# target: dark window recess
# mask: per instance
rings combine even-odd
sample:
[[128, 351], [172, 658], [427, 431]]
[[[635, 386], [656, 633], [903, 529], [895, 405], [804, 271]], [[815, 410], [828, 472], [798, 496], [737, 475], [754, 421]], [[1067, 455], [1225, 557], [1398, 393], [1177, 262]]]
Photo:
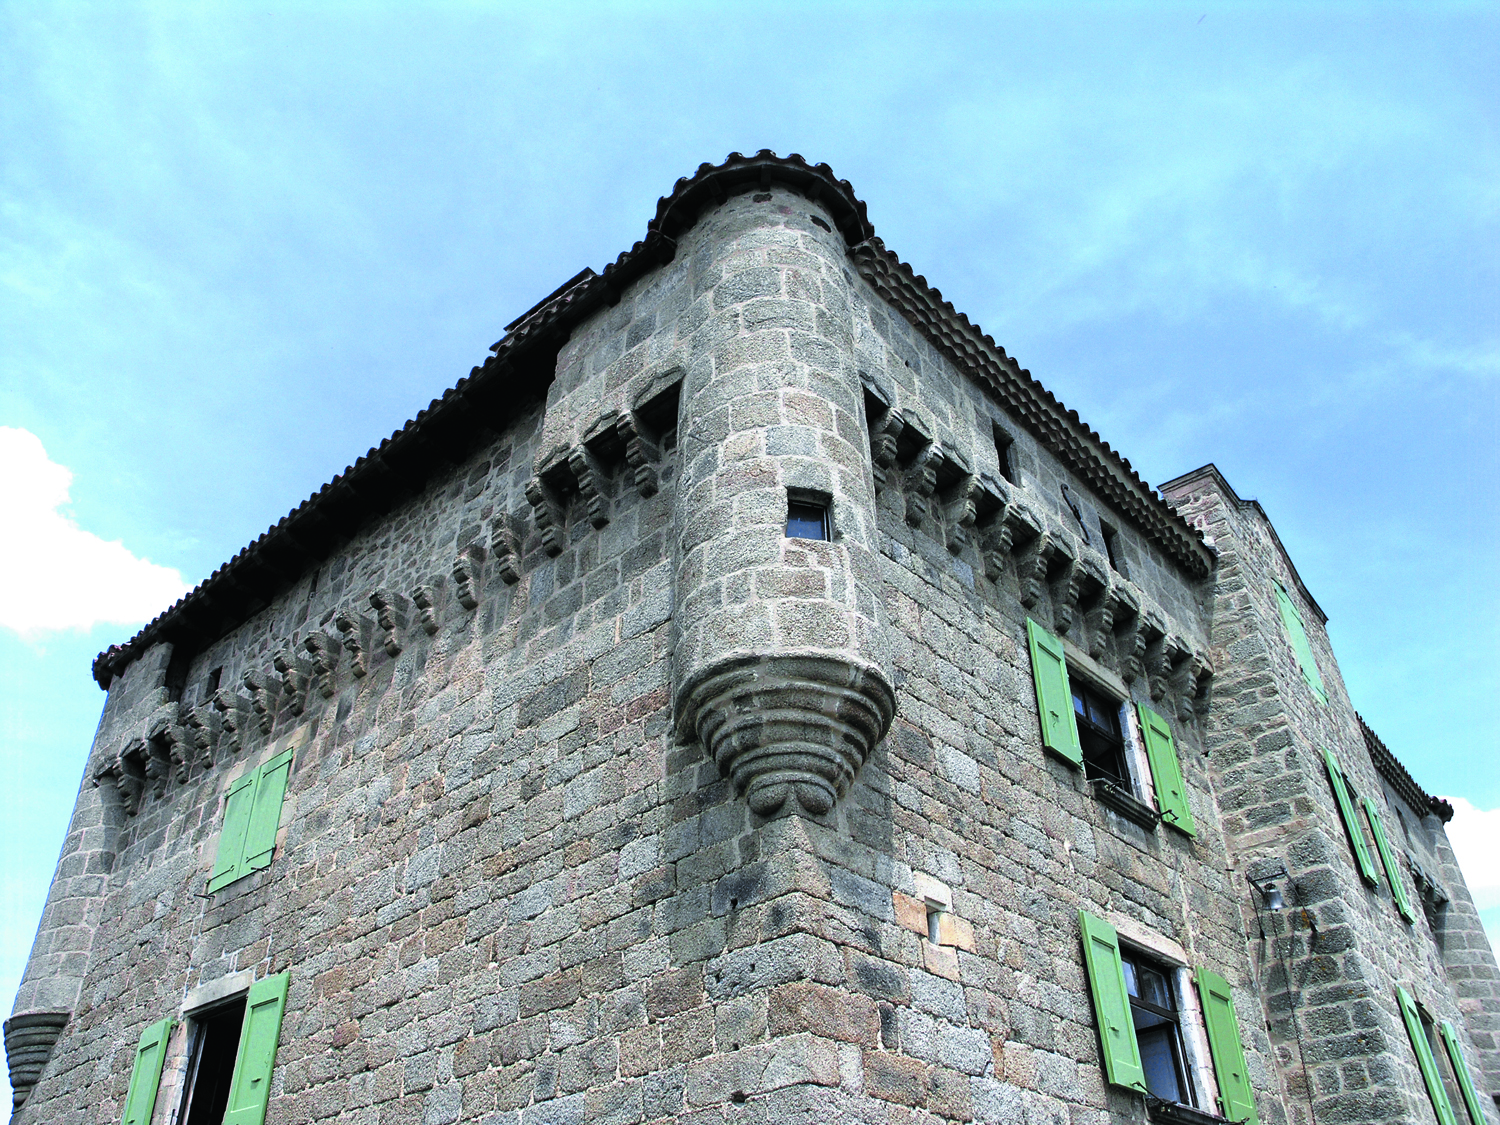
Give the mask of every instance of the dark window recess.
[[1122, 948], [1122, 963], [1145, 1080], [1150, 1095], [1163, 1101], [1192, 1106], [1195, 1101], [1188, 1074], [1179, 1021], [1179, 1010], [1172, 972]]
[[228, 1004], [193, 1018], [193, 1034], [190, 1049], [186, 1099], [180, 1119], [186, 1125], [222, 1125], [230, 1092], [230, 1086], [245, 1013], [246, 1002], [243, 996]]
[[1104, 778], [1132, 791], [1120, 720], [1120, 704], [1082, 683], [1075, 677], [1069, 677], [1075, 714], [1084, 760], [1085, 777]]
[[219, 689], [221, 682], [223, 670], [222, 665], [211, 670], [207, 679], [206, 694], [206, 698], [212, 697]]
[[1424, 1005], [1417, 1002], [1417, 1012], [1437, 1070], [1450, 1104], [1456, 1110], [1464, 1105], [1463, 1096], [1453, 1072], [1446, 1048], [1439, 1037], [1434, 1018]]
[[831, 228], [828, 223], [818, 216], [814, 215], [808, 216], [815, 225], [826, 231], [831, 232]]
[[1117, 529], [1100, 520], [1100, 530], [1109, 564], [1116, 572], [1128, 577], [1124, 564], [1123, 557], [1118, 539], [1119, 533]]
[[827, 501], [816, 497], [788, 493], [788, 513], [785, 537], [818, 540], [827, 540], [831, 538], [829, 522], [829, 506]]
[[164, 676], [164, 684], [169, 702], [180, 702], [186, 685], [193, 654], [186, 644], [180, 642], [175, 645]]
[[1013, 461], [1013, 452], [1014, 439], [997, 424], [992, 424], [994, 442], [997, 454], [999, 470], [1003, 478], [1010, 483], [1015, 483], [1015, 477]]

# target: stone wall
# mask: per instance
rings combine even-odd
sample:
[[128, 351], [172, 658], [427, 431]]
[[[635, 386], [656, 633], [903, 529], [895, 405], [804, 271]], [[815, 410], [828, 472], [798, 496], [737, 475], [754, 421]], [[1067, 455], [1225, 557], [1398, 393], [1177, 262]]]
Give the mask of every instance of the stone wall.
[[[1401, 832], [1330, 648], [1321, 611], [1311, 602], [1259, 504], [1241, 500], [1211, 465], [1165, 486], [1163, 491], [1211, 538], [1218, 553], [1213, 624], [1216, 695], [1206, 745], [1231, 856], [1239, 878], [1261, 879], [1281, 861], [1291, 873], [1287, 910], [1272, 912], [1252, 893], [1246, 920], [1267, 1018], [1288, 1087], [1288, 1107], [1296, 1121], [1426, 1121], [1432, 1112], [1396, 1000], [1396, 987], [1401, 984], [1439, 1020], [1448, 1018], [1465, 1033], [1463, 1047], [1479, 1072], [1492, 1065], [1467, 1030], [1465, 1005], [1424, 920], [1407, 925], [1396, 910], [1385, 871], [1374, 889], [1360, 879], [1325, 767], [1323, 748], [1333, 749], [1355, 792], [1375, 798], [1384, 823]], [[1279, 581], [1298, 605], [1329, 701], [1321, 704], [1306, 683], [1278, 609], [1274, 588]]]

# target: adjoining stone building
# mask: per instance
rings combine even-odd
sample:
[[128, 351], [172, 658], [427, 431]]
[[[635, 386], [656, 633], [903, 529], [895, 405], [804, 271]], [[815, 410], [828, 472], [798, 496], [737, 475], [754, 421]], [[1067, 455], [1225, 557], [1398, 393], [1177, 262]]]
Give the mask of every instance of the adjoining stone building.
[[825, 166], [765, 153], [702, 168], [661, 200], [646, 237], [598, 274], [586, 269], [514, 323], [484, 363], [93, 669], [108, 698], [6, 1037], [19, 1121], [56, 1123], [465, 1122], [547, 1125], [581, 1122], [1431, 1122], [1500, 1125], [1500, 975], [1443, 831], [1452, 809], [1426, 794], [1354, 712], [1313, 599], [1263, 511], [1208, 465], [1157, 490], [876, 238], [862, 202]]

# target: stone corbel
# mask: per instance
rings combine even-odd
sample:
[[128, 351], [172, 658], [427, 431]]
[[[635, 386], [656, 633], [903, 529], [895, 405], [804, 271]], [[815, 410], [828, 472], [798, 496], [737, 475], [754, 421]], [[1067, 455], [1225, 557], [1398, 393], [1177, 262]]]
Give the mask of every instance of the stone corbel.
[[379, 625], [384, 634], [382, 645], [388, 655], [393, 658], [398, 657], [402, 650], [407, 623], [407, 613], [408, 599], [392, 590], [382, 588], [374, 591], [369, 595], [369, 604], [375, 609]]
[[238, 693], [221, 688], [213, 695], [212, 704], [221, 716], [221, 732], [218, 745], [237, 755], [243, 747], [245, 734], [250, 722], [251, 705], [249, 700]]
[[1174, 667], [1171, 677], [1171, 686], [1178, 699], [1178, 717], [1184, 722], [1192, 722], [1197, 716], [1198, 707], [1197, 701], [1206, 695], [1208, 682], [1212, 674], [1212, 668], [1206, 653], [1194, 648]]
[[1114, 586], [1114, 622], [1118, 644], [1118, 666], [1122, 679], [1127, 683], [1133, 683], [1142, 672], [1145, 649], [1145, 640], [1142, 633], [1144, 622], [1141, 611], [1142, 603], [1141, 596], [1129, 582], [1121, 580]]
[[145, 782], [143, 771], [137, 762], [133, 760], [128, 764], [121, 753], [105, 757], [96, 767], [94, 773], [94, 783], [96, 787], [107, 784], [114, 788], [127, 815], [134, 816], [138, 813]]
[[127, 749], [138, 754], [144, 765], [144, 776], [154, 796], [160, 798], [164, 796], [172, 773], [173, 762], [169, 745], [164, 738], [148, 738], [132, 740]]
[[135, 816], [139, 812], [148, 779], [147, 768], [148, 757], [143, 739], [134, 739], [119, 753], [118, 785], [124, 808], [128, 815]]
[[965, 475], [950, 492], [945, 501], [944, 520], [948, 549], [952, 554], [957, 555], [974, 541], [974, 534], [979, 518], [979, 502], [983, 487], [975, 475]]
[[[1077, 557], [1055, 587], [1055, 600], [1057, 619], [1060, 629], [1066, 633], [1082, 612], [1085, 619], [1085, 633], [1087, 629], [1087, 613], [1102, 600], [1107, 600], [1110, 579], [1106, 564], [1097, 554], [1086, 548], [1078, 550]], [[1061, 620], [1066, 615], [1068, 626], [1064, 627]], [[1082, 640], [1087, 645], [1090, 640], [1085, 636]]]
[[1087, 650], [1092, 659], [1099, 660], [1104, 659], [1114, 634], [1114, 620], [1119, 601], [1119, 587], [1117, 582], [1107, 577], [1104, 585], [1097, 590], [1091, 600], [1086, 599], [1084, 603], [1084, 627], [1087, 639]]
[[482, 544], [470, 543], [459, 551], [452, 568], [456, 599], [465, 610], [472, 611], [477, 608], [483, 584], [482, 566], [487, 554]]
[[554, 491], [538, 476], [533, 476], [525, 485], [525, 495], [533, 510], [535, 523], [542, 539], [545, 552], [552, 557], [560, 555], [565, 546], [564, 538], [565, 526], [564, 515]]
[[1054, 626], [1060, 634], [1067, 634], [1071, 628], [1076, 615], [1083, 577], [1078, 546], [1068, 533], [1053, 535], [1053, 555], [1046, 573], [1048, 583], [1052, 590], [1054, 613]]
[[516, 518], [506, 512], [494, 517], [491, 528], [491, 550], [495, 556], [497, 570], [504, 583], [514, 585], [520, 581], [521, 539]]
[[316, 630], [311, 632], [304, 638], [303, 645], [311, 657], [312, 669], [321, 696], [325, 699], [332, 698], [336, 691], [336, 671], [340, 648], [340, 642], [323, 631]]
[[656, 464], [661, 458], [660, 450], [656, 443], [647, 437], [642, 423], [632, 411], [623, 411], [618, 416], [615, 423], [616, 434], [623, 445], [626, 465], [641, 498], [649, 498], [657, 493], [659, 486], [659, 479]]
[[289, 646], [277, 653], [273, 658], [273, 665], [281, 677], [281, 691], [287, 698], [291, 715], [300, 716], [305, 708], [307, 690], [311, 680], [311, 662]]
[[870, 443], [874, 484], [877, 496], [895, 480], [899, 440], [906, 424], [898, 411], [888, 408], [870, 423]]
[[1041, 598], [1048, 585], [1048, 575], [1052, 565], [1052, 559], [1055, 549], [1055, 542], [1050, 532], [1043, 531], [1018, 552], [1016, 564], [1020, 590], [1019, 600], [1024, 607], [1031, 610]]
[[342, 645], [351, 657], [351, 673], [356, 679], [365, 677], [368, 672], [368, 662], [367, 655], [372, 631], [372, 624], [369, 619], [353, 610], [340, 610], [335, 617], [335, 625], [342, 636]]
[[911, 527], [919, 529], [930, 514], [931, 504], [937, 488], [938, 471], [943, 462], [945, 455], [940, 444], [933, 442], [923, 447], [916, 455], [906, 469], [906, 502], [905, 521]]
[[[181, 707], [178, 703], [172, 702], [158, 709], [147, 722], [146, 737], [148, 744], [158, 748], [158, 752], [164, 752], [168, 761], [175, 767], [175, 777], [179, 784], [187, 783], [196, 755], [190, 732], [180, 722]], [[158, 797], [165, 791], [164, 779], [158, 789]]]
[[1152, 702], [1163, 699], [1172, 680], [1172, 668], [1187, 651], [1182, 644], [1182, 637], [1172, 635], [1166, 621], [1154, 607], [1154, 612], [1146, 614], [1146, 627], [1153, 632], [1146, 645], [1146, 682], [1151, 688]]
[[438, 601], [437, 592], [432, 584], [424, 584], [415, 588], [412, 594], [412, 600], [418, 611], [418, 620], [424, 632], [430, 636], [435, 635], [440, 627], [436, 614]]
[[221, 730], [221, 717], [211, 701], [200, 705], [187, 713], [184, 721], [191, 734], [196, 762], [204, 769], [212, 768], [214, 761], [214, 748]]
[[573, 448], [568, 454], [567, 461], [577, 483], [580, 494], [585, 503], [589, 521], [594, 528], [601, 529], [610, 523], [609, 509], [608, 474], [596, 455], [586, 446], [581, 445]]
[[250, 693], [250, 706], [258, 717], [259, 730], [264, 734], [269, 734], [273, 726], [275, 714], [274, 696], [278, 685], [273, 676], [254, 670], [247, 670], [242, 677], [242, 683]]

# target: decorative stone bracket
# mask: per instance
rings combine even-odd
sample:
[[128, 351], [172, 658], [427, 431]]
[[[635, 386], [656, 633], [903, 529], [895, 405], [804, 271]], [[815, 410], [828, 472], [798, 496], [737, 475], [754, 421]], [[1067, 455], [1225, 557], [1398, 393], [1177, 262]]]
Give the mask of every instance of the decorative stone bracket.
[[470, 543], [459, 551], [452, 568], [456, 599], [465, 610], [472, 611], [477, 608], [483, 584], [483, 565], [487, 552], [482, 544]]
[[290, 646], [275, 654], [273, 665], [281, 677], [281, 690], [288, 700], [289, 709], [292, 715], [301, 715], [305, 707], [307, 691], [311, 680], [311, 662], [299, 654]]
[[314, 630], [304, 638], [303, 645], [311, 657], [312, 668], [321, 698], [331, 699], [336, 692], [336, 671], [341, 643], [324, 632]]
[[384, 633], [382, 644], [387, 654], [393, 658], [399, 656], [402, 650], [408, 617], [407, 608], [410, 603], [404, 596], [391, 590], [382, 588], [374, 591], [369, 595], [369, 603], [376, 611], [378, 622]]
[[39, 1078], [70, 1015], [67, 1011], [44, 1011], [18, 1014], [5, 1021], [3, 1026], [4, 1038], [13, 1103], [13, 1112], [19, 1112]]
[[503, 581], [510, 585], [518, 584], [521, 576], [520, 569], [521, 537], [517, 526], [518, 518], [503, 512], [492, 521], [490, 548], [495, 557], [497, 570]]
[[434, 584], [423, 584], [415, 588], [412, 594], [412, 600], [418, 611], [418, 620], [425, 634], [429, 636], [435, 635], [440, 627], [437, 615], [439, 594]]
[[811, 815], [829, 813], [873, 747], [886, 734], [895, 711], [892, 687], [877, 669], [823, 656], [745, 657], [711, 670], [684, 691], [681, 724], [697, 734], [722, 771], [728, 775], [756, 813], [769, 817], [790, 803]]
[[238, 754], [244, 745], [244, 737], [250, 722], [251, 702], [239, 693], [220, 688], [214, 695], [212, 702], [221, 717], [221, 734], [218, 745], [233, 754]]
[[260, 731], [264, 734], [269, 734], [274, 723], [275, 711], [274, 699], [279, 685], [272, 676], [257, 670], [248, 670], [243, 674], [242, 683], [250, 693], [250, 704], [257, 717]]
[[374, 624], [366, 617], [353, 610], [346, 609], [338, 611], [334, 620], [335, 626], [342, 635], [342, 645], [351, 657], [351, 674], [356, 678], [363, 678], [368, 672], [368, 651]]

